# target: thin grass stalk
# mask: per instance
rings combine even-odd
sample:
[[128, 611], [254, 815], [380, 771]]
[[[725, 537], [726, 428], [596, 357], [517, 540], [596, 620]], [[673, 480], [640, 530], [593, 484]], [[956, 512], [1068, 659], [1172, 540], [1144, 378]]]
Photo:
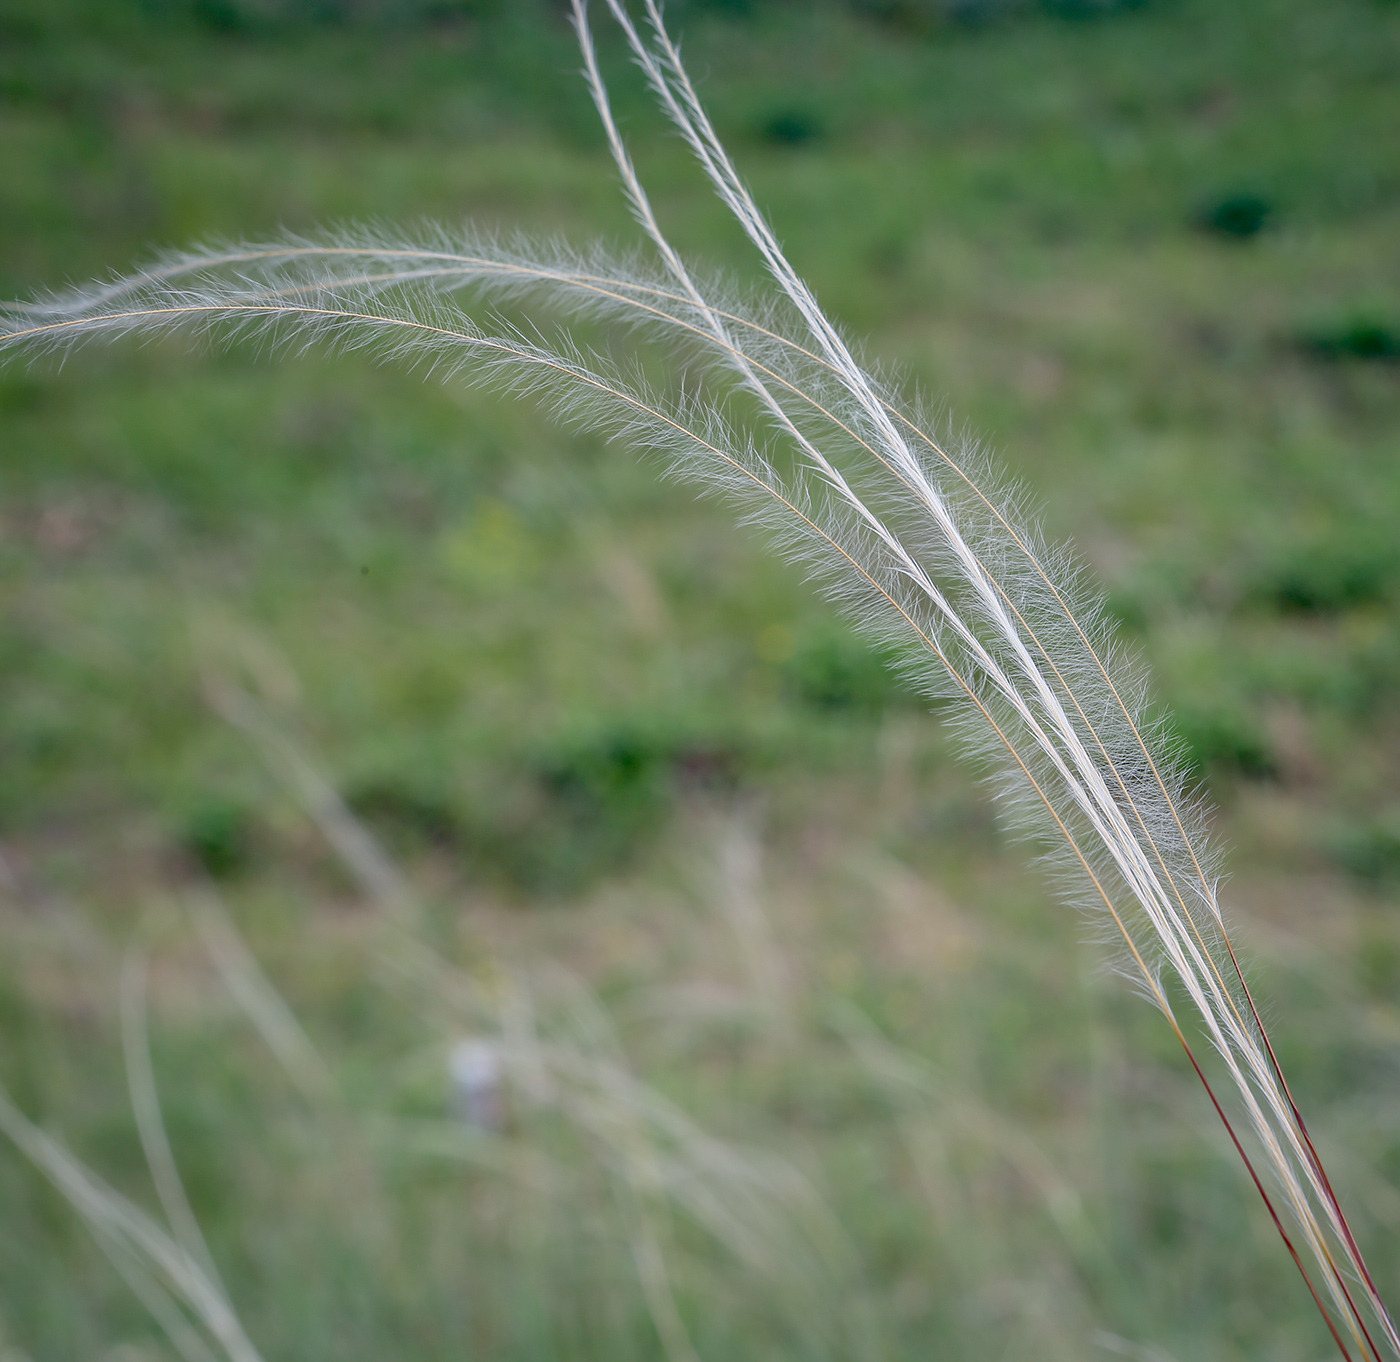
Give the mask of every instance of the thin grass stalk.
[[150, 1048], [147, 1012], [148, 961], [143, 950], [132, 948], [124, 961], [121, 980], [121, 1033], [131, 1107], [136, 1119], [141, 1147], [165, 1217], [177, 1244], [199, 1268], [225, 1299], [229, 1297], [188, 1200], [163, 1122]]
[[189, 1362], [206, 1362], [211, 1355], [210, 1344], [195, 1329], [184, 1311], [197, 1320], [228, 1362], [263, 1362], [259, 1353], [247, 1336], [218, 1280], [210, 1275], [200, 1261], [145, 1212], [104, 1183], [52, 1137], [29, 1121], [0, 1087], [0, 1130], [33, 1162], [81, 1215], [113, 1262], [166, 1331], [172, 1343]]

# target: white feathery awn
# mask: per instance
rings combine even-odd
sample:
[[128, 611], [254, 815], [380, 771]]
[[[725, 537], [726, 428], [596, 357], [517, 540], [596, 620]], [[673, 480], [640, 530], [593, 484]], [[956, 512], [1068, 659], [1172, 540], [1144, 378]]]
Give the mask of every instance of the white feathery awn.
[[[715, 134], [653, 0], [644, 0], [641, 26], [620, 0], [605, 1], [662, 108], [765, 263], [771, 283], [756, 305], [689, 269], [664, 235], [612, 116], [583, 0], [572, 0], [586, 77], [635, 218], [662, 261], [660, 270], [594, 253], [446, 235], [408, 241], [368, 233], [185, 252], [128, 278], [38, 302], [0, 308], [0, 348], [29, 354], [94, 339], [192, 329], [224, 340], [246, 333], [296, 347], [328, 342], [547, 399], [561, 419], [612, 435], [662, 457], [670, 473], [731, 497], [797, 560], [864, 633], [896, 649], [902, 669], [927, 696], [945, 699], [973, 760], [994, 778], [1005, 812], [1055, 856], [1066, 891], [1116, 945], [1123, 971], [1162, 1012], [1200, 1079], [1345, 1359], [1400, 1360], [1400, 1343], [1290, 1092], [1236, 957], [1218, 899], [1216, 866], [1197, 805], [1159, 728], [1145, 720], [1145, 676], [1117, 647], [1072, 552], [1044, 541], [1021, 501], [972, 446], [934, 437], [930, 415], [862, 365], [793, 270]], [[704, 390], [679, 400], [564, 340], [550, 344], [509, 326], [487, 331], [453, 301], [463, 289], [625, 323], [704, 364]], [[1234, 1084], [1231, 1102], [1214, 1092], [1172, 1007], [1164, 976], [1179, 983]], [[759, 428], [746, 431], [732, 413], [757, 404]]]

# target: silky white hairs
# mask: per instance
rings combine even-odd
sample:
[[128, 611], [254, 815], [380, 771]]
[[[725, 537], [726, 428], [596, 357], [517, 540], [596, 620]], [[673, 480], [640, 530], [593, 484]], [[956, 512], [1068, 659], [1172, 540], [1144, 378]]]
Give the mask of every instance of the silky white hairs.
[[[659, 102], [766, 266], [771, 284], [756, 302], [692, 271], [667, 241], [617, 128], [599, 69], [584, 0], [572, 0], [586, 76], [632, 211], [661, 264], [447, 232], [412, 239], [367, 232], [184, 252], [128, 278], [0, 311], [0, 348], [30, 352], [96, 339], [183, 329], [223, 339], [245, 334], [292, 346], [347, 346], [544, 399], [562, 419], [625, 439], [661, 459], [668, 472], [729, 496], [870, 636], [892, 647], [915, 686], [947, 703], [972, 760], [993, 779], [1006, 815], [1052, 857], [1059, 883], [1113, 944], [1123, 971], [1163, 1013], [1186, 1052], [1345, 1357], [1400, 1358], [1400, 1338], [1382, 1304], [1281, 1071], [1228, 935], [1203, 817], [1162, 732], [1145, 718], [1146, 678], [1117, 646], [1074, 554], [1044, 541], [1019, 492], [999, 478], [975, 445], [937, 438], [928, 411], [865, 367], [794, 271], [715, 134], [654, 0], [642, 0], [641, 24], [620, 0], [605, 3]], [[704, 366], [702, 387], [678, 398], [594, 354], [505, 325], [487, 329], [454, 300], [463, 290], [528, 307], [537, 300], [569, 316], [612, 319]], [[1242, 1122], [1211, 1087], [1171, 998], [1188, 1000], [1230, 1077]], [[734, 417], [756, 410], [752, 429]]]

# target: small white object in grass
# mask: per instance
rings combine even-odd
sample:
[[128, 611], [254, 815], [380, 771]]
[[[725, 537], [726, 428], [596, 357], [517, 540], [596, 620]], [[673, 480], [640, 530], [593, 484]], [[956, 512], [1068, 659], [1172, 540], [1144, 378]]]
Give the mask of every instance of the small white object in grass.
[[503, 1068], [499, 1047], [489, 1039], [463, 1039], [452, 1048], [448, 1062], [453, 1109], [458, 1118], [470, 1127], [490, 1132], [502, 1128], [504, 1115]]

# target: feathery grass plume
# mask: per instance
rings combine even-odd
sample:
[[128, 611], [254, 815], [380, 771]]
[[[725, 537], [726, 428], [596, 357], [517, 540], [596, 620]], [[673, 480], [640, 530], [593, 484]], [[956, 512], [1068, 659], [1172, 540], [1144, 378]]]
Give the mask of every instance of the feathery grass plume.
[[[1116, 945], [1124, 972], [1164, 1014], [1220, 1117], [1345, 1358], [1400, 1358], [1400, 1343], [1290, 1092], [1235, 955], [1218, 899], [1218, 873], [1199, 809], [1160, 729], [1145, 719], [1146, 677], [1118, 648], [1073, 553], [1043, 541], [1020, 491], [1003, 483], [973, 445], [936, 439], [930, 415], [864, 366], [790, 265], [715, 134], [653, 0], [643, 0], [640, 25], [621, 0], [604, 1], [663, 109], [766, 265], [772, 285], [756, 307], [686, 266], [664, 235], [612, 116], [583, 0], [572, 0], [586, 77], [633, 213], [662, 265], [493, 240], [346, 235], [183, 253], [129, 278], [0, 312], [0, 346], [32, 353], [92, 339], [183, 330], [224, 338], [243, 335], [287, 346], [340, 345], [545, 398], [561, 417], [659, 452], [673, 474], [732, 496], [867, 634], [892, 646], [924, 694], [948, 700], [972, 759], [990, 775], [1011, 820], [1048, 849], [1067, 891]], [[636, 326], [704, 362], [704, 387], [680, 398], [659, 391], [636, 372], [532, 329], [476, 322], [453, 296], [463, 290]], [[1171, 1000], [1184, 992], [1232, 1081], [1233, 1103], [1214, 1091]]]

